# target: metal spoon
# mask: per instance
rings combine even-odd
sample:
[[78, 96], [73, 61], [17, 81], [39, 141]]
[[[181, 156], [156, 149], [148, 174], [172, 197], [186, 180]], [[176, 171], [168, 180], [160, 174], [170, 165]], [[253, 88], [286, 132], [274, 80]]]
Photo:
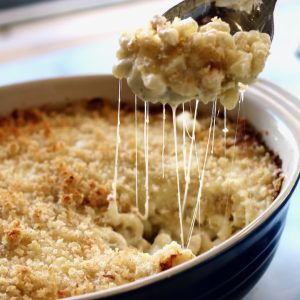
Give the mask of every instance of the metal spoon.
[[251, 13], [249, 14], [245, 12], [223, 7], [217, 7], [215, 1], [199, 0], [186, 0], [181, 2], [163, 14], [167, 19], [171, 21], [176, 17], [180, 17], [182, 19], [191, 17], [197, 21], [199, 25], [203, 25], [209, 22], [214, 17], [219, 17], [230, 25], [232, 34], [238, 31], [244, 31], [257, 30], [269, 34], [272, 40], [274, 32], [274, 27], [273, 14], [275, 6], [277, 0], [263, 0], [262, 4], [257, 8], [253, 9]]

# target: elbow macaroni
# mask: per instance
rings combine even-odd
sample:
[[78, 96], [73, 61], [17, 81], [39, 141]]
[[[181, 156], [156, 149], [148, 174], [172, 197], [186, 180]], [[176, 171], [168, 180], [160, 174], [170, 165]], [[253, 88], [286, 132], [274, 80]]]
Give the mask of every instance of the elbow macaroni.
[[117, 53], [118, 61], [113, 68], [113, 75], [120, 79], [125, 78], [133, 92], [143, 100], [174, 104], [187, 101], [196, 98], [206, 103], [219, 98], [222, 104], [229, 109], [234, 108], [239, 96], [239, 84], [247, 85], [253, 82], [263, 69], [268, 56], [271, 43], [270, 38], [267, 34], [255, 31], [245, 32], [238, 32], [231, 36], [229, 25], [216, 17], [209, 23], [200, 27], [192, 18], [184, 19], [175, 18], [173, 22], [168, 21], [163, 17], [155, 16], [147, 29], [140, 29], [133, 33], [124, 33], [120, 39], [120, 47]]

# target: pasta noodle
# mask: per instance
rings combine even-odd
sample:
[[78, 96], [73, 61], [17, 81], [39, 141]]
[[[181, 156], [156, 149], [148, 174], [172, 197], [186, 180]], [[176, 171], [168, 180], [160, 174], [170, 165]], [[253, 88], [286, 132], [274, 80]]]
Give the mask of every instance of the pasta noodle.
[[240, 84], [246, 85], [254, 82], [263, 69], [268, 56], [271, 43], [270, 35], [258, 31], [240, 32], [231, 35], [229, 25], [218, 18], [214, 18], [208, 24], [200, 26], [191, 18], [183, 19], [175, 18], [173, 22], [167, 21], [165, 17], [157, 16], [152, 19], [148, 27], [132, 33], [124, 33], [120, 39], [120, 47], [117, 53], [118, 60], [113, 69], [114, 76], [120, 79], [125, 77], [133, 92], [145, 101], [168, 103], [173, 105], [194, 99], [198, 99], [205, 103], [219, 99], [224, 106], [229, 109], [233, 109], [239, 99]]

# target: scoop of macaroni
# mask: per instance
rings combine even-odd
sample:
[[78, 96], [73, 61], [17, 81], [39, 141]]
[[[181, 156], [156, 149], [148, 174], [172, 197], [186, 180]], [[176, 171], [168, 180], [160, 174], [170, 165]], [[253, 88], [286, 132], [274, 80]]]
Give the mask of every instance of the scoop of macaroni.
[[125, 78], [133, 92], [142, 99], [148, 101], [175, 104], [182, 103], [196, 98], [206, 103], [218, 98], [225, 107], [232, 109], [238, 100], [240, 83], [247, 85], [253, 82], [263, 69], [268, 56], [271, 43], [269, 35], [256, 31], [238, 32], [231, 36], [229, 25], [218, 18], [214, 18], [210, 23], [200, 27], [192, 18], [184, 19], [175, 18], [173, 22], [168, 22], [165, 17], [157, 16], [152, 19], [148, 28], [140, 29], [133, 33], [124, 33], [120, 39], [120, 47], [117, 53], [118, 62], [113, 68], [113, 75], [120, 79]]

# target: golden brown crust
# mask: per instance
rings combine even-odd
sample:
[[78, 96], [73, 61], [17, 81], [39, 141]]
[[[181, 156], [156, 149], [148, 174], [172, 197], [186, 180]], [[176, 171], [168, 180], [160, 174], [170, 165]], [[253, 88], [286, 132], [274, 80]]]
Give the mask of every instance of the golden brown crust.
[[[174, 163], [174, 153], [171, 116], [167, 113], [165, 161], [165, 180], [161, 176], [161, 152], [162, 122], [160, 114], [152, 114], [150, 118], [149, 144], [150, 214], [148, 221], [141, 221], [135, 211], [135, 149], [134, 114], [127, 109], [121, 112], [121, 136], [118, 193], [119, 215], [112, 210], [106, 197], [111, 193], [115, 152], [115, 129], [117, 114], [99, 98], [87, 103], [73, 105], [60, 110], [35, 109], [26, 111], [16, 111], [10, 116], [0, 118], [0, 299], [50, 299], [61, 298], [114, 287], [167, 269], [195, 257], [190, 250], [184, 250], [171, 239], [179, 241], [177, 196]], [[209, 157], [201, 207], [201, 231], [198, 223], [193, 235], [192, 248], [195, 254], [208, 250], [248, 224], [270, 204], [279, 192], [282, 180], [279, 167], [274, 162], [274, 156], [258, 140], [253, 132], [241, 133], [242, 127], [238, 128], [238, 141], [234, 146], [235, 123], [228, 122], [229, 131], [226, 146], [226, 158], [223, 136], [223, 120], [219, 118], [215, 132], [214, 154]], [[144, 206], [144, 178], [143, 115], [138, 112], [138, 131], [139, 201], [141, 211]], [[198, 167], [194, 158], [191, 173], [191, 186], [184, 221], [185, 236], [188, 231], [198, 189]], [[202, 163], [208, 135], [209, 119], [202, 117], [197, 135], [199, 158]], [[179, 153], [181, 185], [183, 191], [183, 157], [181, 149]], [[178, 146], [182, 141], [182, 132], [178, 132]]]

